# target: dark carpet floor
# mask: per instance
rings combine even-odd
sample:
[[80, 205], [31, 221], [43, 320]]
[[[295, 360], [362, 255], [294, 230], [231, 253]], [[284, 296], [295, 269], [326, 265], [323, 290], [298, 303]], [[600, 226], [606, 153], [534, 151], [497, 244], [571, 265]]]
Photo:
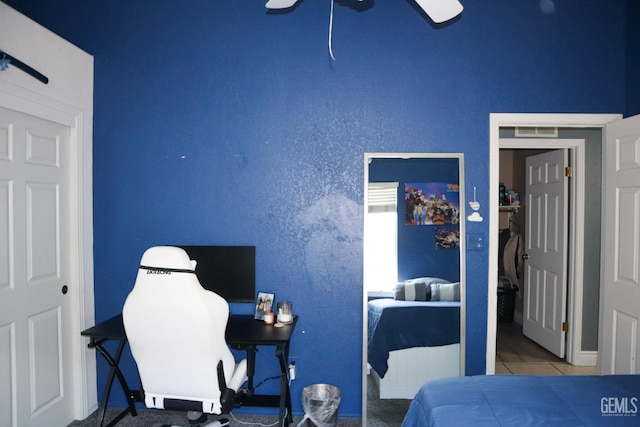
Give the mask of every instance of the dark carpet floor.
[[[368, 398], [366, 427], [397, 427], [401, 425], [410, 403], [408, 399], [379, 399], [379, 394], [374, 380], [368, 380]], [[127, 415], [118, 423], [116, 427], [158, 427], [165, 425], [188, 426], [188, 421], [184, 412], [149, 410], [138, 410], [138, 416], [134, 417]], [[210, 415], [208, 421], [212, 422], [219, 418], [228, 418], [230, 427], [258, 426], [256, 427], [278, 426], [278, 415], [260, 415], [232, 414], [218, 417]], [[364, 424], [361, 418], [341, 418], [339, 410], [336, 427], [360, 427]], [[72, 422], [68, 427], [96, 427], [98, 414], [94, 413], [84, 420]], [[109, 409], [105, 418], [106, 423], [113, 419], [120, 410], [114, 409]], [[300, 415], [295, 416], [290, 426], [295, 427], [304, 418]], [[304, 425], [313, 426], [308, 421]]]

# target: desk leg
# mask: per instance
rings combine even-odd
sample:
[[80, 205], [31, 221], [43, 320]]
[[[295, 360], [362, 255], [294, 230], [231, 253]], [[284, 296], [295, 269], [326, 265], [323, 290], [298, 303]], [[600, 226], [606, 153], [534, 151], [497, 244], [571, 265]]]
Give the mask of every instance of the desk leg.
[[256, 354], [257, 350], [256, 346], [252, 345], [245, 348], [247, 356], [247, 388], [249, 397], [252, 397], [254, 394], [254, 378], [255, 372]]
[[135, 406], [132, 392], [131, 392], [121, 371], [118, 366], [126, 341], [127, 340], [120, 340], [116, 351], [113, 358], [102, 345], [101, 342], [93, 342], [88, 345], [91, 347], [95, 347], [105, 359], [111, 367], [107, 379], [98, 411], [97, 427], [103, 427], [105, 414], [114, 378], [117, 377], [119, 382], [122, 387], [128, 402], [128, 407], [115, 417], [106, 427], [111, 427], [130, 412], [133, 416], [137, 416], [137, 412]]
[[242, 403], [251, 406], [258, 406], [279, 407], [279, 423], [281, 427], [288, 426], [293, 420], [290, 390], [288, 380], [288, 369], [289, 347], [288, 342], [276, 345], [275, 355], [278, 361], [281, 372], [281, 377], [280, 392], [279, 396], [271, 395], [256, 395], [254, 388], [254, 381], [257, 346], [253, 345], [245, 345], [233, 347], [238, 350], [242, 349], [246, 351], [247, 359], [247, 395], [242, 399]]
[[276, 348], [275, 354], [279, 362], [281, 370], [281, 381], [279, 407], [279, 420], [282, 426], [288, 426], [293, 421], [290, 389], [288, 381], [288, 364], [289, 348], [287, 343], [284, 346]]

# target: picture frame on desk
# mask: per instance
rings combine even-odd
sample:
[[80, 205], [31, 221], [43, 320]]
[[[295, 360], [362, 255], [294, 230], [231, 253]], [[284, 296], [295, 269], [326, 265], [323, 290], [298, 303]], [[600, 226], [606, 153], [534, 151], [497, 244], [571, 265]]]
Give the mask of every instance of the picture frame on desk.
[[264, 314], [268, 312], [272, 312], [275, 300], [275, 294], [267, 292], [258, 292], [256, 300], [254, 319], [259, 320], [264, 320]]

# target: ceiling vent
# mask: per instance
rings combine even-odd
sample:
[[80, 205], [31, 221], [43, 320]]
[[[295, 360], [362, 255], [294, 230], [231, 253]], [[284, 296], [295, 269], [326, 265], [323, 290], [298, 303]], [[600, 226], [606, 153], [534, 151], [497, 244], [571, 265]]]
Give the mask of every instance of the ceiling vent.
[[552, 127], [515, 127], [515, 137], [527, 137], [550, 138], [558, 138], [558, 128]]

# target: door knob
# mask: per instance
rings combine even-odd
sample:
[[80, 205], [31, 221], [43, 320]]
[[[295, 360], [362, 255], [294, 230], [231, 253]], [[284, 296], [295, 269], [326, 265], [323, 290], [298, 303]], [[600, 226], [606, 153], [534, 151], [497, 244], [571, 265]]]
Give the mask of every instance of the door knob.
[[522, 255], [522, 259], [524, 260], [528, 260], [529, 259], [529, 255], [525, 253], [525, 254]]
[[62, 289], [61, 290], [62, 294], [65, 295], [66, 295], [68, 291], [68, 287], [67, 285], [63, 285]]

